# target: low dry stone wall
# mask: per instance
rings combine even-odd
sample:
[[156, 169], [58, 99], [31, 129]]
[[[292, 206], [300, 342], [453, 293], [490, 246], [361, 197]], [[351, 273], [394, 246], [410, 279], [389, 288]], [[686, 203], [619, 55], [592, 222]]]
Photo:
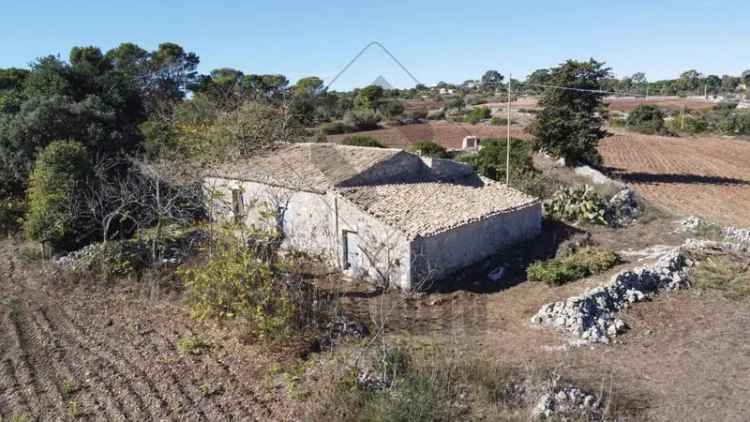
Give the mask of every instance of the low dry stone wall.
[[531, 319], [532, 324], [550, 327], [570, 333], [580, 341], [592, 343], [609, 343], [612, 338], [623, 332], [627, 327], [625, 322], [615, 316], [616, 313], [634, 303], [642, 301], [651, 293], [661, 289], [672, 290], [687, 287], [687, 277], [685, 270], [693, 264], [682, 252], [682, 246], [669, 251], [652, 266], [642, 267], [632, 271], [625, 271], [614, 276], [609, 284], [591, 289], [578, 296], [571, 297], [565, 300], [544, 305]]
[[750, 231], [743, 229], [733, 229], [733, 231], [725, 231], [727, 241], [714, 241], [691, 239], [686, 240], [683, 245], [668, 250], [659, 258], [655, 264], [620, 273], [614, 276], [608, 284], [591, 289], [578, 296], [571, 297], [562, 301], [546, 304], [530, 319], [532, 324], [553, 328], [571, 334], [574, 344], [607, 343], [627, 329], [627, 324], [616, 316], [617, 312], [645, 299], [650, 295], [661, 290], [674, 290], [689, 287], [687, 270], [695, 264], [688, 256], [690, 252], [708, 251], [728, 253], [750, 254]]

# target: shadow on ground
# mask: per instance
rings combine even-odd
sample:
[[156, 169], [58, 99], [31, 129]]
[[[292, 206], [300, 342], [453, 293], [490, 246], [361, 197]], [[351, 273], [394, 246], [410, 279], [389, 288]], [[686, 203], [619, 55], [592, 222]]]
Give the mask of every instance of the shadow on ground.
[[656, 183], [673, 184], [696, 184], [719, 185], [750, 185], [750, 181], [734, 178], [718, 176], [712, 176], [689, 174], [656, 173], [634, 172], [625, 172], [620, 169], [616, 169], [611, 173], [625, 183], [631, 183], [652, 184]]
[[[516, 285], [526, 280], [526, 269], [532, 263], [538, 260], [544, 260], [555, 256], [563, 243], [577, 235], [585, 234], [584, 230], [556, 221], [544, 220], [541, 234], [535, 238], [519, 244], [484, 261], [435, 283], [428, 293], [449, 293], [460, 291], [483, 294], [496, 293]], [[505, 268], [503, 276], [500, 281], [494, 282], [488, 277], [489, 273], [501, 266]]]

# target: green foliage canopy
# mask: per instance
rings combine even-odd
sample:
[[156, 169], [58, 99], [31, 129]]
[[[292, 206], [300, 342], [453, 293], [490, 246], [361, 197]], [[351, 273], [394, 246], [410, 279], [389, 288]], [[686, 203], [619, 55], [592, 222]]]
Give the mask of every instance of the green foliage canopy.
[[[604, 138], [607, 132], [602, 129], [603, 120], [606, 110], [602, 102], [604, 93], [557, 89], [546, 89], [539, 103], [542, 108], [528, 129], [534, 137], [537, 148], [565, 158], [568, 165], [575, 165], [579, 163], [601, 164], [601, 158], [596, 148], [600, 139]], [[586, 90], [599, 90], [601, 81], [611, 75], [610, 69], [605, 67], [603, 63], [591, 59], [586, 62], [570, 60], [551, 70], [547, 81], [553, 85]]]
[[92, 166], [85, 148], [82, 144], [74, 141], [53, 141], [39, 155], [30, 177], [28, 196], [29, 207], [24, 224], [25, 232], [30, 239], [49, 244], [56, 249], [66, 249], [79, 245], [85, 234], [76, 220], [76, 196], [77, 185], [84, 183], [91, 173]]

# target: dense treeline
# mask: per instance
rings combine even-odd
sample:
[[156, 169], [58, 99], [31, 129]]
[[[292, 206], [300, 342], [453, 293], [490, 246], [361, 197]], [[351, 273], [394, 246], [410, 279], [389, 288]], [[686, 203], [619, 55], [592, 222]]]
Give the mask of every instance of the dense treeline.
[[[139, 190], [143, 198], [157, 185], [144, 179], [159, 179], [159, 184], [175, 178], [145, 168], [144, 163], [184, 159], [198, 164], [247, 154], [264, 145], [278, 141], [297, 141], [311, 136], [305, 128], [343, 116], [358, 101], [371, 101], [360, 107], [370, 109], [383, 105], [384, 92], [369, 96], [358, 91], [341, 95], [325, 92], [321, 79], [314, 77], [302, 79], [293, 87], [283, 75], [248, 75], [233, 69], [218, 69], [205, 76], [196, 72], [200, 57], [176, 44], [164, 43], [152, 52], [133, 44], [127, 43], [105, 52], [95, 47], [74, 47], [66, 60], [53, 56], [39, 58], [26, 69], [0, 69], [0, 231], [16, 231], [22, 219], [29, 238], [64, 248], [69, 248], [109, 234], [108, 230], [117, 231], [118, 225], [111, 213], [116, 212], [133, 220], [133, 210], [115, 205], [123, 200], [112, 194], [120, 180], [141, 179], [126, 188]], [[107, 218], [107, 229], [98, 233], [90, 227], [79, 227], [84, 219], [92, 226], [92, 217]], [[133, 203], [140, 202], [139, 216], [145, 218], [144, 201], [131, 198]], [[103, 200], [103, 192], [109, 192], [111, 197]]]
[[[76, 213], [111, 217], [111, 209], [90, 209], [85, 213], [77, 209], [87, 198], [73, 197], [67, 209], [41, 197], [60, 190], [74, 196], [81, 195], [80, 185], [111, 192], [113, 181], [125, 180], [144, 168], [142, 161], [181, 160], [200, 165], [245, 155], [274, 142], [312, 140], [324, 135], [376, 129], [384, 119], [396, 125], [431, 117], [426, 110], [405, 109], [403, 99], [433, 97], [443, 108], [440, 116], [451, 110], [459, 119], [473, 122], [488, 118], [488, 108], [465, 109], [503, 92], [509, 84], [497, 70], [487, 70], [479, 79], [456, 86], [441, 82], [434, 89], [421, 85], [406, 90], [388, 89], [374, 85], [346, 92], [329, 91], [321, 79], [312, 75], [293, 84], [281, 74], [246, 74], [236, 69], [221, 68], [204, 75], [198, 73], [199, 56], [174, 43], [164, 43], [152, 52], [128, 42], [105, 52], [96, 47], [74, 47], [66, 60], [52, 55], [35, 60], [27, 69], [0, 69], [0, 203], [0, 231], [12, 231], [25, 214], [27, 232], [36, 240], [46, 240], [37, 227], [70, 224]], [[601, 62], [569, 62], [559, 67], [536, 70], [524, 81], [512, 80], [515, 90], [542, 93], [542, 102], [548, 105], [532, 129], [541, 148], [578, 160], [596, 162], [596, 156], [586, 156], [602, 136], [598, 113], [602, 95], [582, 96], [544, 90], [542, 85], [562, 85], [621, 92], [645, 92], [668, 95], [735, 93], [750, 81], [750, 70], [738, 77], [707, 75], [692, 70], [671, 81], [648, 82], [642, 73], [616, 80]], [[79, 160], [49, 171], [73, 173], [42, 178], [43, 169], [35, 165], [40, 156], [53, 163], [66, 153], [67, 160]], [[747, 123], [729, 111], [716, 126], [744, 134]], [[681, 119], [681, 127], [700, 120]], [[573, 141], [559, 143], [560, 132]], [[143, 189], [154, 184], [134, 183]], [[109, 233], [106, 229], [97, 236], [106, 238]], [[572, 119], [570, 113], [587, 117]], [[67, 237], [61, 244], [74, 244]]]

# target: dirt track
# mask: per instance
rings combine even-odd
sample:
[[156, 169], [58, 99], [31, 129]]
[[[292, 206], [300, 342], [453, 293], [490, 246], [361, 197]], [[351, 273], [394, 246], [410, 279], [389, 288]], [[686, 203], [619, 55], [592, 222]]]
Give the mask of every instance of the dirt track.
[[750, 142], [746, 141], [716, 138], [680, 138], [621, 134], [604, 139], [599, 146], [608, 167], [650, 201], [676, 213], [686, 215], [695, 214], [725, 224], [731, 224], [750, 228]]

